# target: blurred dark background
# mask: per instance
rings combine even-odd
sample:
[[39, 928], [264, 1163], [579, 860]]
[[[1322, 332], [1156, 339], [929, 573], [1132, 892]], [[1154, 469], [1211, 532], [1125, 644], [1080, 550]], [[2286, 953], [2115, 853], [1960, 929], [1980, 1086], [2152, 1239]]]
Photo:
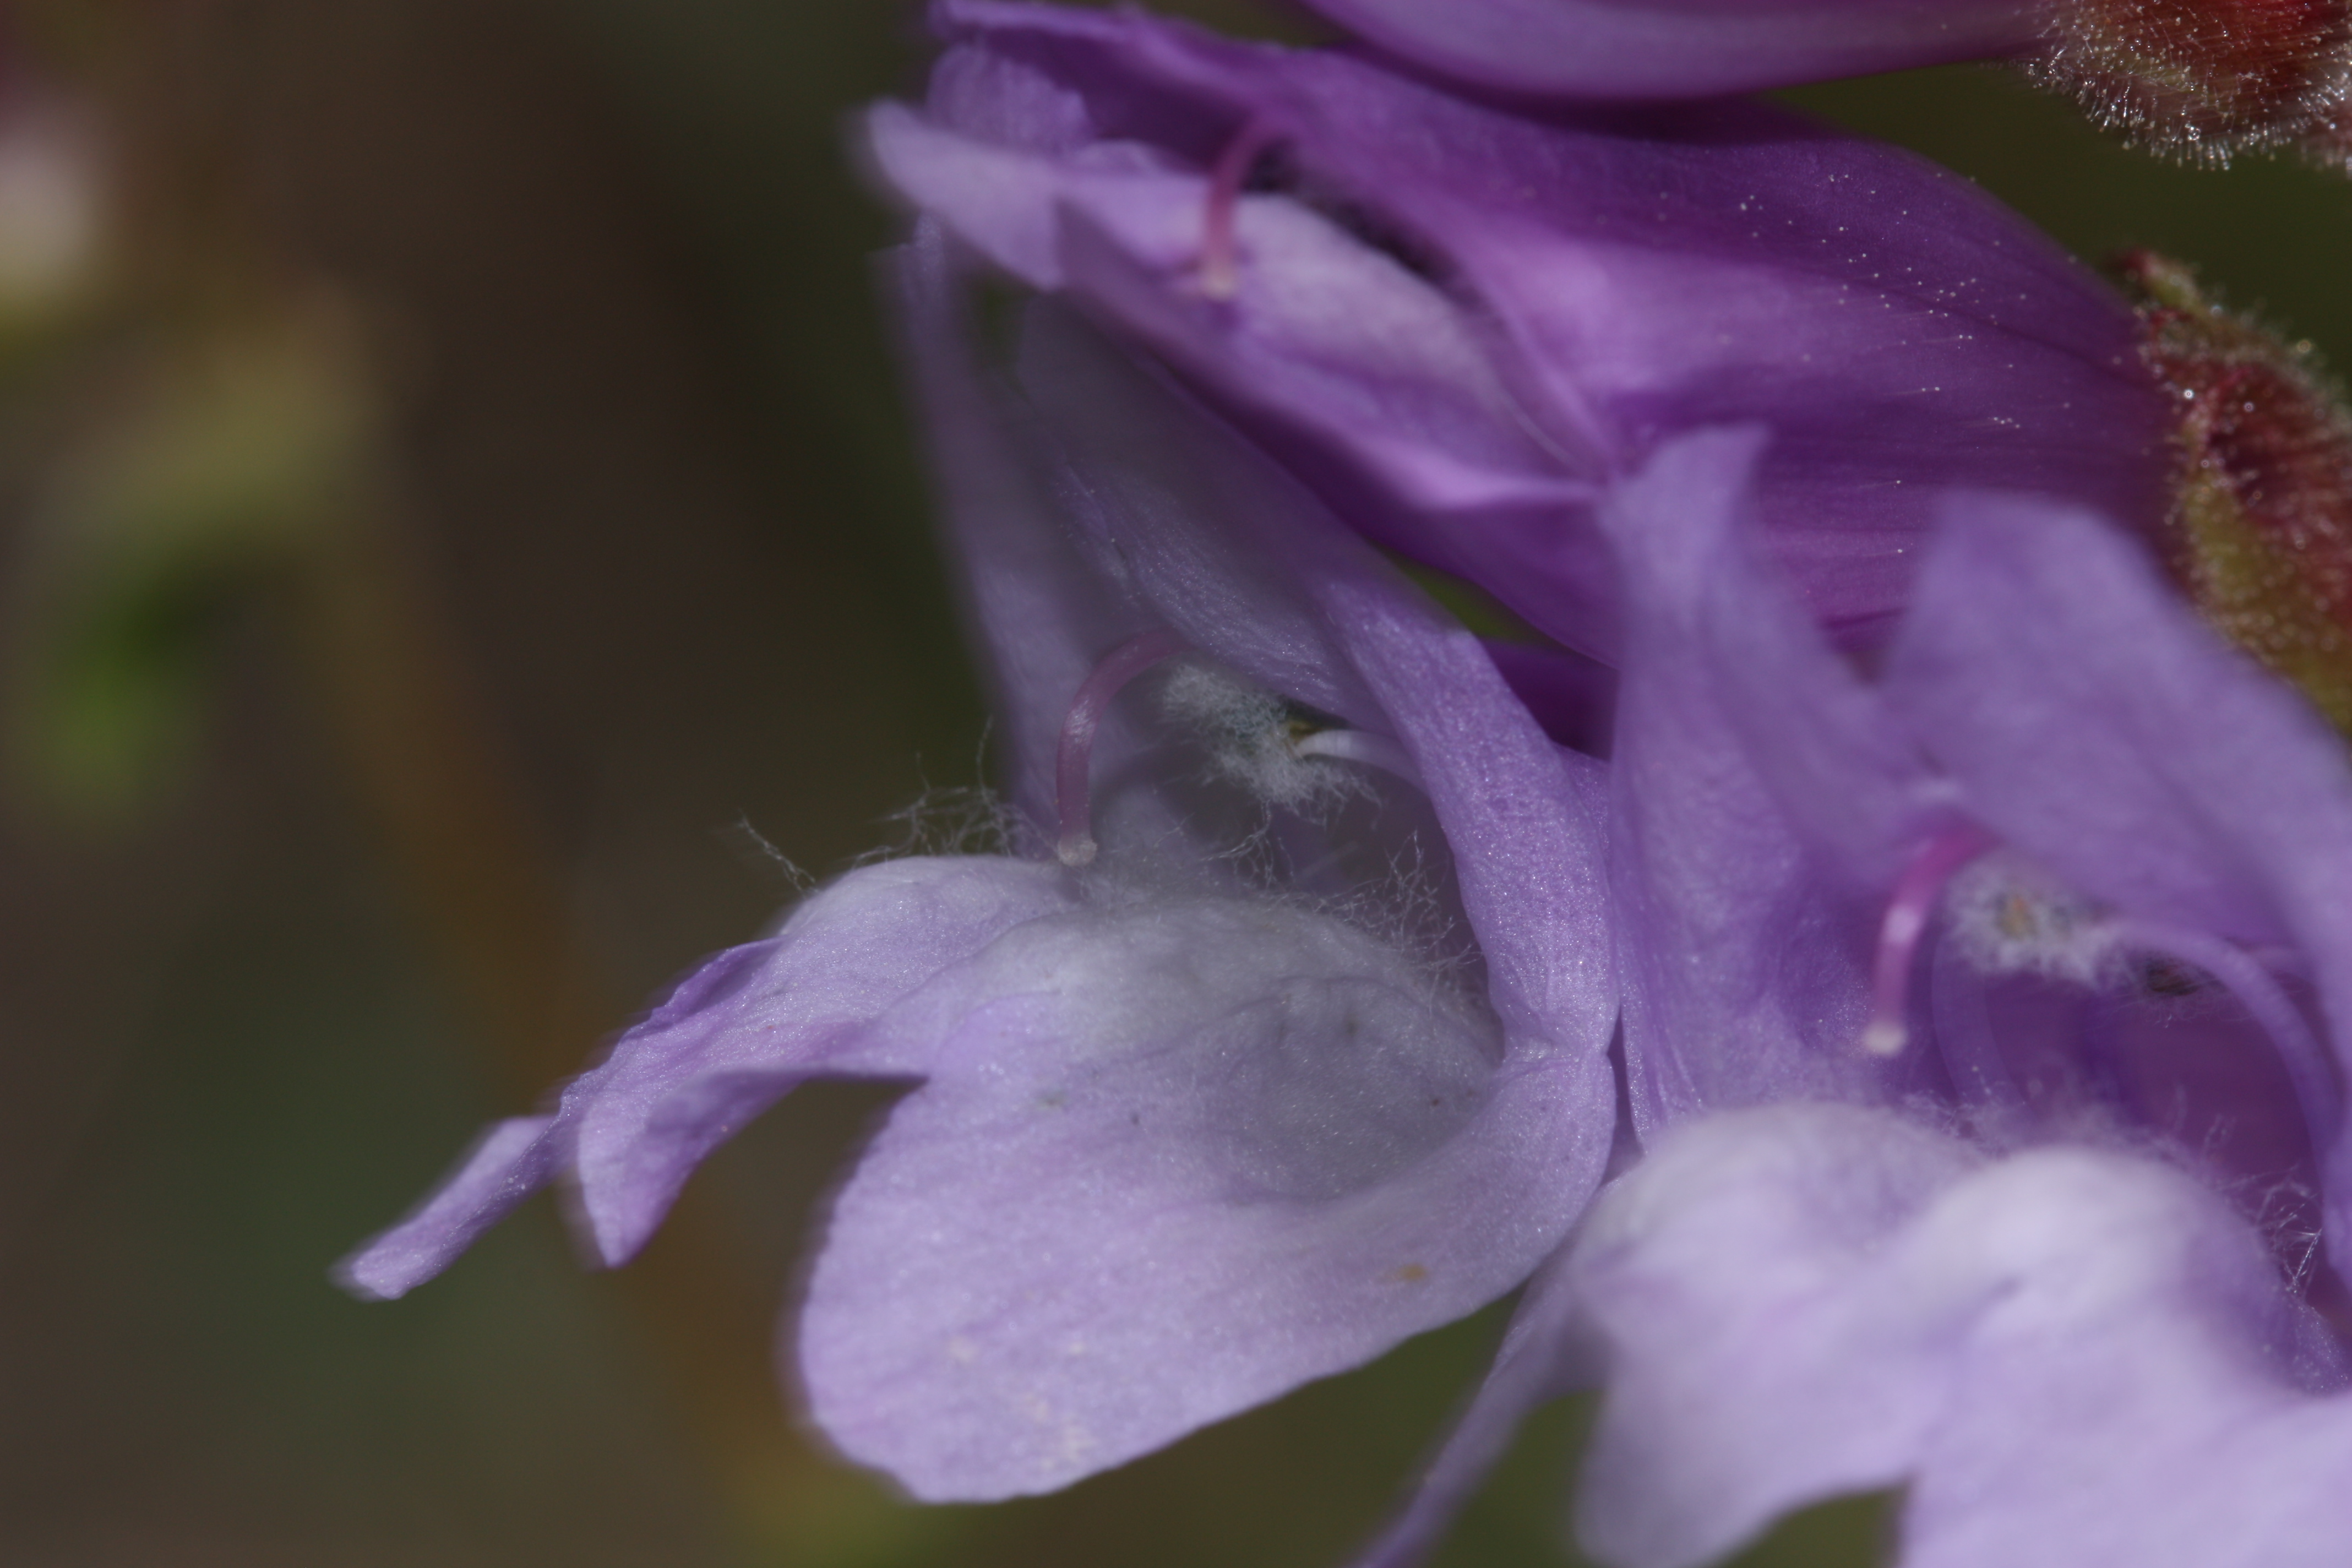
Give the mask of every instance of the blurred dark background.
[[[38, 1568], [1177, 1564], [1337, 1564], [1372, 1525], [1492, 1343], [1496, 1311], [1061, 1497], [993, 1510], [910, 1510], [802, 1437], [770, 1375], [772, 1330], [814, 1204], [882, 1099], [841, 1089], [803, 1090], [714, 1162], [646, 1260], [614, 1276], [576, 1268], [550, 1205], [536, 1207], [404, 1302], [362, 1307], [329, 1286], [327, 1266], [409, 1204], [487, 1118], [524, 1109], [683, 965], [760, 930], [800, 884], [903, 832], [902, 807], [981, 779], [982, 718], [928, 545], [921, 480], [866, 283], [897, 223], [856, 185], [843, 153], [849, 108], [920, 82], [920, 27], [902, 0], [14, 0], [0, 25], [0, 1563]], [[2352, 353], [2352, 184], [2284, 162], [2192, 173], [2133, 156], [1996, 72], [1964, 68], [1808, 92], [1804, 105], [1960, 167], [2091, 257], [2141, 244], [2198, 261], [2227, 296], [2326, 349]], [[1584, 1411], [1571, 1403], [1542, 1421], [1440, 1560], [1454, 1567], [1559, 1563], [1560, 1485]], [[1866, 1563], [1879, 1511], [1842, 1504], [1789, 1525], [1753, 1563]], [[1311, 26], [1236, 3], [1191, 10], [1237, 29], [1311, 37]]]

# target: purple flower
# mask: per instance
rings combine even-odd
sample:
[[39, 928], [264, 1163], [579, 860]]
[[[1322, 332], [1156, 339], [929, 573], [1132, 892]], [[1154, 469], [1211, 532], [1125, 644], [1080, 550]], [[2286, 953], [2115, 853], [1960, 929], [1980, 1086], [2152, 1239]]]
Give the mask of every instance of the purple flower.
[[1904, 602], [1916, 546], [1941, 492], [1955, 486], [2029, 488], [2152, 529], [2162, 512], [2165, 405], [2137, 357], [2133, 315], [2113, 292], [1969, 184], [1906, 154], [1750, 104], [1605, 113], [1516, 113], [1451, 96], [1356, 58], [1231, 43], [1141, 16], [951, 0], [933, 13], [950, 43], [921, 110], [886, 104], [868, 121], [881, 177], [998, 266], [1142, 344], [1378, 543], [1476, 583], [1557, 641], [1612, 660], [1622, 635], [1609, 552], [1590, 522], [1596, 502], [1666, 438], [1702, 426], [1769, 416], [1776, 431], [1758, 494], [1771, 549], [1822, 621], [1864, 639]]
[[930, 1500], [990, 1499], [1056, 1488], [1462, 1314], [1515, 1287], [1560, 1240], [1592, 1193], [1612, 1138], [1614, 1093], [1605, 1057], [1616, 1007], [1599, 856], [1599, 766], [1548, 742], [1470, 637], [1211, 416], [1057, 308], [1033, 310], [1019, 363], [1026, 401], [988, 385], [964, 360], [951, 316], [944, 247], [933, 239], [901, 262], [911, 340], [980, 634], [999, 680], [1018, 854], [901, 859], [856, 869], [805, 901], [773, 937], [710, 960], [544, 1114], [500, 1123], [437, 1195], [343, 1266], [359, 1293], [395, 1297], [435, 1272], [535, 1187], [569, 1176], [588, 1239], [607, 1264], [635, 1252], [701, 1157], [783, 1093], [816, 1076], [911, 1082], [835, 1204], [799, 1317], [798, 1369], [815, 1420], [844, 1450]]
[[2147, 145], [2194, 161], [2219, 163], [2242, 151], [2298, 143], [2323, 162], [2344, 161], [2344, 88], [2352, 69], [2352, 13], [2341, 0], [1465, 0], [1440, 6], [1412, 0], [1306, 0], [1308, 5], [1390, 52], [1477, 89], [1507, 94], [1620, 102], [1706, 98], [1969, 59], [2017, 59], [2044, 84], [2073, 95], [2095, 118]]
[[2319, 716], [2200, 626], [2135, 547], [2097, 519], [2035, 500], [1954, 499], [1875, 681], [1855, 675], [1758, 558], [1746, 498], [1759, 433], [1702, 435], [1668, 449], [1607, 513], [1626, 565], [1632, 623], [1612, 767], [1612, 860], [1632, 1106], [1648, 1154], [1534, 1285], [1481, 1399], [1375, 1563], [1401, 1562], [1430, 1537], [1526, 1408], [1581, 1376], [1609, 1389], [1578, 1516], [1589, 1545], [1623, 1568], [1675, 1568], [1724, 1554], [1780, 1511], [1843, 1491], [1906, 1486], [1903, 1563], [2323, 1563], [2352, 1550], [2335, 1483], [2352, 1430], [2344, 1351], [2322, 1316], [2339, 1310], [2352, 1176], [2338, 1087], [2352, 1052], [2352, 768]]
[[[1969, 187], [1905, 156], [1749, 106], [1528, 112], [1452, 96], [1359, 58], [1228, 44], [1142, 16], [948, 0], [935, 12], [950, 43], [921, 110], [885, 105], [868, 121], [877, 168], [925, 217], [895, 277], [972, 625], [993, 679], [1007, 770], [1003, 852], [869, 864], [806, 900], [772, 937], [711, 960], [543, 1113], [499, 1123], [437, 1194], [344, 1266], [359, 1293], [402, 1294], [540, 1186], [567, 1180], [597, 1256], [625, 1261], [715, 1145], [811, 1077], [866, 1077], [909, 1086], [837, 1200], [797, 1321], [797, 1370], [814, 1419], [846, 1453], [934, 1501], [1051, 1490], [1527, 1286], [1493, 1373], [1369, 1568], [1413, 1559], [1537, 1402], [1583, 1381], [1607, 1384], [1580, 1529], [1618, 1568], [1680, 1568], [1721, 1556], [1782, 1510], [1847, 1489], [1905, 1486], [1906, 1563], [2336, 1562], [2352, 1541], [2329, 1512], [2327, 1477], [2352, 1432], [2336, 1311], [2352, 1184], [2341, 1099], [2352, 999], [2352, 768], [2304, 701], [2219, 644], [2137, 551], [2164, 532], [2168, 404], [2124, 303]], [[1489, 647], [1423, 598], [1375, 544], [1470, 578], [1568, 647]], [[955, 274], [976, 256], [1033, 288], [1009, 384], [971, 363]], [[1882, 5], [1883, 40], [1957, 17], [1975, 50], [2020, 12]], [[1801, 56], [1833, 7], [1742, 12]], [[1532, 27], [1592, 6], [1470, 6]], [[1587, 1213], [1611, 1152], [1643, 1156]], [[2237, 1488], [2276, 1474], [2255, 1531]]]

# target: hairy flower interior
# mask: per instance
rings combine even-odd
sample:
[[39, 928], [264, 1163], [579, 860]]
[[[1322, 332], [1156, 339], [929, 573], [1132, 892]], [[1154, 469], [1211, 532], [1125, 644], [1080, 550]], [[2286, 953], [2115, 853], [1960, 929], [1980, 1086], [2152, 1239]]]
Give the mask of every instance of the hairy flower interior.
[[2339, 1121], [2341, 1098], [2328, 1058], [2296, 996], [2304, 977], [2282, 954], [2257, 955], [2215, 936], [2127, 918], [2058, 881], [2019, 854], [1964, 825], [1929, 840], [1905, 876], [1882, 923], [1877, 1005], [1862, 1046], [1885, 1056], [1907, 1047], [1912, 1016], [1934, 1016], [1933, 1047], [1962, 1104], [1997, 1141], [2040, 1142], [2052, 1134], [2124, 1143], [2187, 1164], [2231, 1196], [2270, 1240], [2283, 1276], [2300, 1289], [2309, 1286], [2317, 1156]]
[[[1113, 697], [1144, 749], [1087, 778], [1086, 756], [1064, 781], [1062, 860], [1087, 872], [1097, 895], [1109, 902], [1204, 894], [1261, 898], [1349, 925], [1391, 948], [1405, 968], [1468, 996], [1480, 991], [1480, 959], [1463, 914], [1444, 839], [1412, 763], [1399, 742], [1251, 683], [1170, 637], [1149, 633], [1108, 655], [1087, 688], [1075, 701], [1065, 738], [1083, 726], [1088, 745]], [[1067, 847], [1073, 829], [1083, 834], [1084, 858], [1073, 859]]]

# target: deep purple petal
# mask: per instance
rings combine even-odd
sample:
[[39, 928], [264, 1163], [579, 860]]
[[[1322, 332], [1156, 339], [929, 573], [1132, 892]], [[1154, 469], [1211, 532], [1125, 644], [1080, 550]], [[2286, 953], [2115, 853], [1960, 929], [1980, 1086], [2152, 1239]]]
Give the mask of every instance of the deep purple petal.
[[[1384, 542], [1474, 579], [1559, 640], [1606, 652], [1608, 589], [1577, 490], [1635, 463], [1660, 440], [1696, 425], [1764, 416], [1779, 428], [1759, 503], [1779, 555], [1823, 619], [1868, 624], [1901, 604], [1913, 542], [1942, 486], [1998, 484], [2036, 489], [2137, 519], [2155, 514], [2163, 409], [2134, 353], [2132, 315], [2110, 291], [1972, 187], [1905, 155], [1756, 109], [1716, 107], [1632, 121], [1519, 118], [1452, 99], [1357, 60], [1221, 43], [1136, 16], [963, 3], [940, 13], [963, 45], [1013, 59], [1082, 98], [1088, 154], [1007, 144], [962, 92], [929, 124], [893, 110], [875, 122], [881, 165], [908, 195], [1040, 288], [1068, 288], [1187, 372]], [[1210, 298], [1199, 281], [1210, 195], [1204, 171], [1247, 125], [1272, 135], [1296, 174], [1288, 186], [1240, 198], [1234, 297]]]
[[1531, 429], [1499, 379], [1476, 319], [1444, 292], [1312, 212], [1289, 202], [1247, 198], [1238, 218], [1262, 279], [1246, 306], [1205, 309], [1182, 283], [1199, 256], [1206, 187], [1196, 171], [1112, 170], [1075, 166], [956, 135], [893, 105], [875, 110], [868, 128], [881, 169], [903, 193], [996, 262], [1040, 289], [1062, 289], [1073, 266], [1086, 276], [1087, 297], [1148, 341], [1186, 342], [1205, 330], [1219, 363], [1212, 382], [1339, 450], [1364, 471], [1366, 495], [1471, 523], [1456, 536], [1409, 530], [1410, 540], [1446, 569], [1482, 577], [1483, 535], [1505, 528], [1556, 560], [1551, 577], [1585, 584], [1602, 575], [1559, 520], [1586, 504], [1601, 460], [1591, 454], [1567, 468]]
[[1491, 640], [1486, 641], [1487, 654], [1522, 704], [1553, 741], [1592, 756], [1606, 757], [1611, 747], [1618, 689], [1617, 672], [1594, 659], [1560, 648], [1535, 644]]
[[2049, 7], [2025, 0], [1460, 0], [1436, 6], [1421, 0], [1305, 0], [1312, 7], [1396, 55], [1478, 86], [1512, 92], [1602, 100], [1704, 98], [2021, 52], [2041, 40]]

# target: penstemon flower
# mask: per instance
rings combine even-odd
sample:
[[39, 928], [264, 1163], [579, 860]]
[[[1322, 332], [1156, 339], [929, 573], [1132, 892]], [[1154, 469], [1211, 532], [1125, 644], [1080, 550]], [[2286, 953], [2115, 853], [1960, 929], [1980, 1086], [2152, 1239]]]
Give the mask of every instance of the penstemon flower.
[[636, 1251], [703, 1155], [799, 1082], [824, 1076], [913, 1081], [837, 1201], [799, 1322], [799, 1368], [815, 1421], [841, 1447], [929, 1500], [985, 1500], [1060, 1487], [1465, 1313], [1514, 1288], [1560, 1239], [1597, 1184], [1615, 1122], [1606, 1051], [1616, 1009], [1599, 857], [1599, 766], [1547, 741], [1469, 636], [1217, 423], [1057, 310], [1034, 314], [1021, 365], [1032, 404], [994, 396], [955, 342], [940, 245], [906, 258], [908, 314], [978, 626], [997, 673], [1010, 745], [1016, 853], [893, 860], [855, 871], [808, 900], [772, 938], [710, 960], [543, 1114], [500, 1123], [429, 1203], [343, 1266], [352, 1289], [395, 1297], [443, 1268], [486, 1226], [559, 1174], [576, 1181], [588, 1242], [611, 1265]]
[[[596, 1255], [625, 1261], [714, 1146], [802, 1081], [837, 1075], [910, 1085], [837, 1201], [795, 1330], [812, 1417], [846, 1453], [934, 1501], [1055, 1489], [1526, 1287], [1492, 1373], [1365, 1568], [1412, 1562], [1538, 1403], [1581, 1383], [1605, 1387], [1578, 1529], [1614, 1568], [1685, 1568], [1724, 1557], [1784, 1510], [1853, 1489], [1905, 1488], [1904, 1568], [2336, 1564], [2352, 1553], [2338, 1484], [2352, 1435], [2342, 1261], [2352, 1247], [2352, 1024], [2351, 426], [2313, 369], [2157, 257], [2126, 261], [2137, 310], [1966, 184], [1905, 155], [1750, 105], [1593, 110], [1462, 98], [1361, 56], [1235, 45], [1140, 16], [947, 0], [934, 13], [950, 44], [921, 108], [879, 107], [864, 126], [876, 171], [922, 218], [891, 274], [975, 637], [994, 679], [1006, 773], [1001, 852], [868, 864], [811, 896], [772, 937], [712, 959], [541, 1114], [500, 1123], [426, 1205], [346, 1262], [356, 1292], [401, 1295], [540, 1186], [568, 1180]], [[1666, 6], [1486, 0], [1450, 8], [1325, 0], [1382, 45], [1495, 88], [1640, 100], [1988, 52], [2069, 71], [2071, 28], [2175, 27], [2161, 7], [1840, 2]], [[2213, 34], [2249, 60], [2281, 37], [2278, 115], [2198, 144], [2319, 138], [2342, 97], [2336, 12], [2287, 4]], [[1424, 598], [1381, 549], [1466, 577], [1552, 640], [1487, 645]], [[959, 292], [982, 263], [1030, 288], [1009, 379], [977, 364]]]
[[1164, 360], [1377, 542], [1477, 584], [1556, 641], [1612, 658], [1620, 632], [1608, 553], [1589, 521], [1599, 497], [1678, 430], [1766, 416], [1779, 434], [1759, 480], [1768, 533], [1819, 616], [1862, 640], [1903, 601], [1915, 545], [1944, 488], [2007, 485], [2060, 497], [2147, 528], [2161, 514], [2165, 400], [2137, 354], [2134, 317], [2121, 298], [1978, 190], [1908, 154], [1751, 105], [1594, 116], [1522, 115], [1466, 101], [1340, 54], [1236, 45], [1146, 16], [954, 0], [933, 13], [950, 42], [922, 110], [884, 105], [867, 122], [877, 168], [899, 194], [1020, 281], [1066, 297]]

